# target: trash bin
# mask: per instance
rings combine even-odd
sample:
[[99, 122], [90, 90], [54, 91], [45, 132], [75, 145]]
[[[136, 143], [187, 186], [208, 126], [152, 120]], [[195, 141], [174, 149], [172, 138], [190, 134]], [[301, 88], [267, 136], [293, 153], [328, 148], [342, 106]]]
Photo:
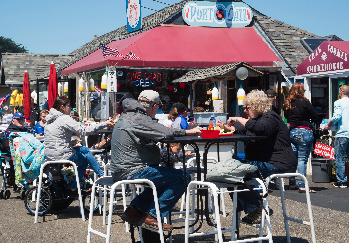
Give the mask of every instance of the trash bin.
[[312, 161], [312, 181], [315, 182], [322, 183], [326, 183], [330, 182], [330, 180], [332, 172], [332, 166], [331, 159], [325, 158], [313, 158]]

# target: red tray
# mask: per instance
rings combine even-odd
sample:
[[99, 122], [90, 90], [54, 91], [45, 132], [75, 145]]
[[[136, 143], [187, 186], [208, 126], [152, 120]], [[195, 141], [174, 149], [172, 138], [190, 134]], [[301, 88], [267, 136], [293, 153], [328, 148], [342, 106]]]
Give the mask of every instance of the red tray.
[[232, 136], [234, 134], [230, 133], [232, 134], [219, 134], [219, 136]]

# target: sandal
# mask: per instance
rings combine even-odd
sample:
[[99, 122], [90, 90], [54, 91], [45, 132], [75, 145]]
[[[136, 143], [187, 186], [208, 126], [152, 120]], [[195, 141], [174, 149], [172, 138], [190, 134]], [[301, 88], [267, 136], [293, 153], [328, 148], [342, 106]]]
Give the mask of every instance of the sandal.
[[[306, 193], [306, 190], [304, 189], [299, 188], [299, 193]], [[309, 189], [309, 193], [316, 193], [316, 191], [314, 190]]]

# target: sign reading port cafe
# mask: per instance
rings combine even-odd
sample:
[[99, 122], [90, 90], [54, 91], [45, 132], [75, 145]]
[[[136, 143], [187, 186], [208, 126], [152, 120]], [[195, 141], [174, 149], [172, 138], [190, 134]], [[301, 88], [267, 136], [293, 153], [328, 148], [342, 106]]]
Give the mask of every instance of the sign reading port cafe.
[[187, 3], [182, 10], [182, 15], [184, 20], [188, 25], [193, 26], [221, 27], [244, 27], [250, 24], [252, 20], [253, 16], [252, 12], [249, 6], [244, 3], [240, 2], [221, 2], [199, 1], [193, 1]]
[[297, 75], [309, 74], [329, 72], [339, 72], [342, 70], [349, 69], [349, 41], [324, 41], [297, 67]]

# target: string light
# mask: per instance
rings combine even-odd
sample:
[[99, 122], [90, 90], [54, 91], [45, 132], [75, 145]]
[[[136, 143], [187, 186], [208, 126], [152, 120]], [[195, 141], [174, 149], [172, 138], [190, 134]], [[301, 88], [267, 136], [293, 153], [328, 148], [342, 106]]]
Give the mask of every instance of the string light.
[[164, 4], [170, 6], [172, 5], [170, 4], [156, 0], [153, 0], [153, 1]]

